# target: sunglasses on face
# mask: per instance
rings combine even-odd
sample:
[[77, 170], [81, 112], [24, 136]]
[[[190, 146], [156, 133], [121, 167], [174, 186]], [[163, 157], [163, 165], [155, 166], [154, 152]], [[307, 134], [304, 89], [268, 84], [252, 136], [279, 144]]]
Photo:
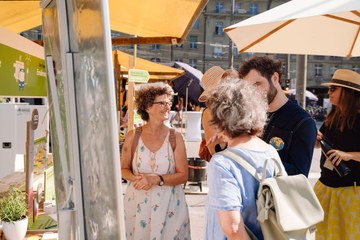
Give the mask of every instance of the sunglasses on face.
[[165, 108], [167, 106], [171, 108], [172, 106], [172, 102], [162, 101], [158, 101], [160, 102], [155, 102], [152, 104], [158, 104], [163, 108]]
[[339, 87], [335, 86], [330, 86], [329, 88], [329, 92], [333, 92], [337, 90], [336, 89]]

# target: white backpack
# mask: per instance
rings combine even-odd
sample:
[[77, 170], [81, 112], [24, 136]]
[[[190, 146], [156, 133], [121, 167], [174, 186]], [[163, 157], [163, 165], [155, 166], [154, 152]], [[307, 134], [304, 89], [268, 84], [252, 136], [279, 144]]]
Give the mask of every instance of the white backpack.
[[324, 213], [320, 203], [317, 198], [310, 183], [306, 177], [302, 174], [295, 175], [291, 176], [283, 175], [280, 160], [271, 158], [276, 164], [278, 171], [276, 175], [266, 179], [266, 166], [269, 160], [266, 160], [263, 167], [261, 178], [254, 167], [235, 153], [229, 150], [226, 150], [220, 153], [239, 163], [245, 169], [258, 180], [260, 184], [256, 202], [258, 214], [257, 218], [260, 223], [263, 235], [265, 240], [310, 240], [315, 239], [316, 224], [323, 221], [324, 217]]

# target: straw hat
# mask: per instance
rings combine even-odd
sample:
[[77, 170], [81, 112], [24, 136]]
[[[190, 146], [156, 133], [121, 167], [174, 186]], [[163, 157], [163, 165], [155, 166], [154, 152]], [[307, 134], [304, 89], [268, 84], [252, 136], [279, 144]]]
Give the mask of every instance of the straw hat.
[[237, 75], [239, 75], [237, 71], [232, 69], [225, 70], [218, 66], [213, 66], [205, 72], [201, 80], [202, 83], [205, 88], [205, 91], [201, 94], [199, 98], [199, 102], [205, 102], [207, 99], [207, 95], [209, 94], [210, 90], [217, 86], [222, 79], [224, 79], [232, 77], [240, 77]]
[[334, 74], [331, 82], [322, 84], [322, 85], [327, 86], [338, 86], [352, 89], [358, 91], [360, 91], [360, 74], [357, 73], [357, 72], [347, 69], [337, 69]]

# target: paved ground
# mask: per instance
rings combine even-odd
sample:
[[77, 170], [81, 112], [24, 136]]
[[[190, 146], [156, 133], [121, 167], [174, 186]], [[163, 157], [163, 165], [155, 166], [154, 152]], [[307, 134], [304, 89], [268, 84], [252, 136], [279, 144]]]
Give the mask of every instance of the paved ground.
[[191, 229], [192, 240], [203, 240], [204, 238], [205, 224], [205, 213], [206, 195], [200, 195], [186, 194], [186, 197], [189, 209]]

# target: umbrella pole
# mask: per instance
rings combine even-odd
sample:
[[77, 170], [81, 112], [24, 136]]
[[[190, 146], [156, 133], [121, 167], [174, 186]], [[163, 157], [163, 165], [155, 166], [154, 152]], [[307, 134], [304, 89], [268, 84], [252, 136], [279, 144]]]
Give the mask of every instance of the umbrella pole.
[[[185, 105], [185, 110], [187, 113], [188, 109], [187, 111], [188, 99], [188, 92], [189, 84], [186, 88], [186, 92]], [[184, 126], [187, 127], [187, 119], [185, 122], [186, 125]], [[181, 128], [182, 134], [183, 132], [183, 128]], [[182, 119], [185, 119], [183, 117], [182, 115]], [[182, 114], [184, 112], [183, 110]]]
[[[135, 106], [134, 102], [135, 92], [135, 83], [133, 82], [128, 82], [128, 125], [128, 131], [135, 129], [134, 128], [134, 110]], [[136, 66], [137, 50], [137, 44], [134, 44], [134, 52], [133, 57], [129, 56], [129, 69], [134, 68], [135, 70]]]
[[305, 109], [306, 107], [305, 95], [306, 87], [307, 67], [307, 55], [297, 55], [296, 60], [296, 68], [297, 66], [296, 73], [296, 94], [295, 96], [298, 103], [301, 107]]
[[185, 107], [187, 113], [188, 109], [187, 110], [188, 103], [188, 85], [186, 88], [186, 100], [185, 104], [186, 106]]
[[[193, 81], [193, 79], [190, 79], [189, 83], [186, 87], [186, 100], [185, 98], [186, 103], [185, 101], [186, 104], [185, 109], [187, 113], [188, 109], [187, 111], [188, 101], [188, 90]], [[185, 126], [187, 129], [187, 122], [186, 120]]]

